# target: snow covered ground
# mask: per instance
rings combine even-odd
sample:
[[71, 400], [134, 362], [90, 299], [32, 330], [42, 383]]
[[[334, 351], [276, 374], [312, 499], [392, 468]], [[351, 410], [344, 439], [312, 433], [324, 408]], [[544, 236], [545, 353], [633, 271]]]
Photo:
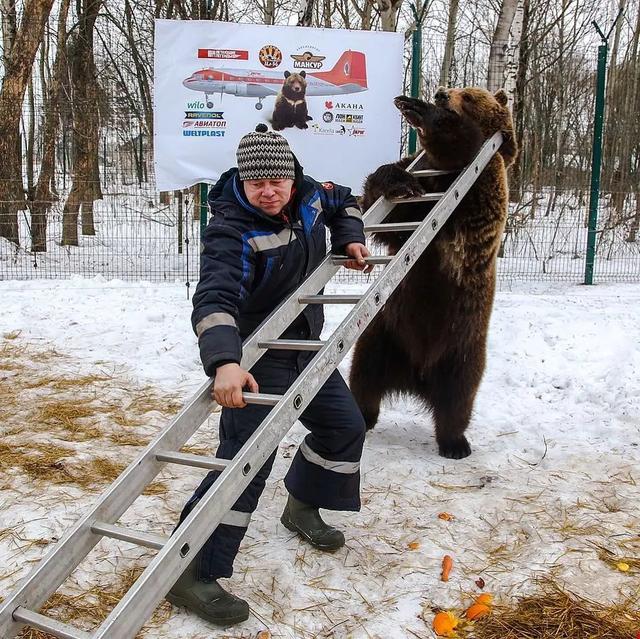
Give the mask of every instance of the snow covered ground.
[[[298, 424], [282, 443], [275, 467], [236, 564], [231, 590], [249, 601], [254, 615], [244, 625], [221, 632], [182, 610], [166, 608], [146, 630], [151, 638], [255, 637], [259, 630], [270, 629], [273, 638], [379, 638], [431, 637], [432, 607], [464, 608], [482, 577], [487, 590], [503, 601], [532, 588], [535, 576], [552, 574], [574, 590], [602, 602], [616, 601], [638, 585], [639, 574], [617, 572], [598, 557], [600, 545], [619, 555], [640, 555], [640, 285], [601, 285], [594, 287], [528, 284], [497, 296], [491, 327], [488, 364], [469, 434], [474, 451], [466, 460], [454, 461], [438, 457], [430, 420], [411, 399], [388, 400], [377, 427], [368, 435], [362, 466], [363, 510], [355, 514], [327, 514], [327, 519], [346, 530], [347, 546], [330, 557], [306, 546], [282, 527], [278, 519], [286, 497], [281, 479], [304, 429]], [[0, 354], [9, 347], [23, 353], [27, 374], [66, 377], [94, 375], [109, 378], [81, 390], [92, 394], [81, 402], [109, 401], [127, 413], [129, 395], [188, 398], [204, 379], [189, 322], [190, 307], [183, 284], [124, 283], [97, 278], [62, 281], [1, 281]], [[22, 473], [8, 465], [0, 471], [0, 595], [5, 596], [54, 540], [84, 512], [98, 493]], [[151, 437], [166, 419], [157, 410], [119, 425], [104, 415], [95, 418], [100, 432], [84, 441], [43, 428], [32, 412], [50, 396], [68, 397], [58, 385], [25, 390], [17, 365], [0, 363], [0, 383], [20, 389], [20, 411], [0, 412], [2, 441], [11, 445], [59, 444], [77, 453], [65, 461], [71, 473], [75, 464], [96, 456], [122, 462], [133, 460], [140, 447], [112, 439], [120, 428]], [[168, 491], [139, 499], [123, 519], [138, 528], [168, 534], [185, 499], [203, 474], [197, 470], [171, 468], [159, 478]], [[152, 555], [124, 544], [102, 542], [63, 589], [71, 593], [111, 581]], [[202, 451], [216, 449], [216, 414], [191, 440]], [[440, 565], [445, 553], [455, 558], [450, 582], [440, 582]], [[337, 307], [328, 313], [327, 330], [334, 328], [348, 310]], [[452, 522], [437, 518], [442, 511], [454, 515]]]

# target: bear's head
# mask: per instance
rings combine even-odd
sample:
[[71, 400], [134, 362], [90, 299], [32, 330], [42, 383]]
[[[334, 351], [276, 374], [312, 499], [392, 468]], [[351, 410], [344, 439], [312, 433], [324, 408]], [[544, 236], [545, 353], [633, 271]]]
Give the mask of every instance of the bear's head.
[[282, 89], [282, 94], [286, 97], [293, 100], [299, 100], [304, 99], [307, 85], [305, 70], [298, 73], [292, 73], [286, 70], [284, 73], [285, 80]]
[[493, 94], [484, 89], [475, 87], [458, 89], [440, 87], [435, 94], [433, 103], [403, 96], [395, 98], [395, 104], [409, 123], [417, 130], [421, 144], [429, 161], [429, 165], [438, 168], [451, 170], [460, 169], [469, 164], [483, 143], [495, 133], [501, 131], [504, 140], [499, 152], [507, 166], [514, 161], [517, 151], [511, 114], [507, 106], [508, 98], [504, 90], [500, 90]]

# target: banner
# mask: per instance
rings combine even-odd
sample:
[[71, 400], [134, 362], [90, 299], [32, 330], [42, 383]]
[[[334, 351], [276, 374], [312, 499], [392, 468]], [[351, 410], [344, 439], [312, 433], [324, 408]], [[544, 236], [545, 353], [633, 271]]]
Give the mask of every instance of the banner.
[[401, 132], [400, 115], [392, 99], [402, 92], [403, 70], [403, 36], [396, 33], [239, 24], [208, 21], [155, 20], [154, 117], [154, 148], [156, 183], [159, 190], [181, 189], [199, 182], [215, 182], [224, 171], [236, 165], [235, 152], [240, 138], [261, 122], [285, 136], [307, 175], [321, 181], [331, 180], [350, 187], [360, 195], [365, 177], [382, 164], [399, 160]]

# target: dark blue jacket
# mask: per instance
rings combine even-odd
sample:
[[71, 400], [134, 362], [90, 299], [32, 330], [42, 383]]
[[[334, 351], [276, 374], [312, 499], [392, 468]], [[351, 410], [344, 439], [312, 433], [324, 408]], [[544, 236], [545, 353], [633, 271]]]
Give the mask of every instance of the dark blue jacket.
[[[331, 183], [319, 183], [303, 174], [300, 166], [296, 161], [295, 195], [287, 210], [289, 221], [269, 217], [248, 203], [236, 168], [226, 172], [210, 192], [209, 199], [213, 215], [204, 234], [200, 268], [200, 278], [193, 300], [192, 324], [199, 341], [200, 354], [206, 375], [213, 376], [220, 362], [241, 362], [242, 343], [261, 323], [318, 265], [327, 254], [326, 226], [331, 230], [332, 253], [344, 253], [344, 247], [351, 242], [365, 243], [360, 209], [349, 188]], [[323, 310], [321, 305], [308, 305], [282, 336], [300, 339], [318, 339], [323, 325]]]

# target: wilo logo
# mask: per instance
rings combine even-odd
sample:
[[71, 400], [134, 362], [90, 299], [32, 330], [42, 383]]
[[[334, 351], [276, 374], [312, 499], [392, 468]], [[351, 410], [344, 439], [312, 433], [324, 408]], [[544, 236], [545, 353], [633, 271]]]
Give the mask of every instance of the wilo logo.
[[187, 109], [202, 109], [206, 108], [206, 106], [204, 102], [200, 101], [195, 101], [193, 102], [188, 102], [187, 105]]

